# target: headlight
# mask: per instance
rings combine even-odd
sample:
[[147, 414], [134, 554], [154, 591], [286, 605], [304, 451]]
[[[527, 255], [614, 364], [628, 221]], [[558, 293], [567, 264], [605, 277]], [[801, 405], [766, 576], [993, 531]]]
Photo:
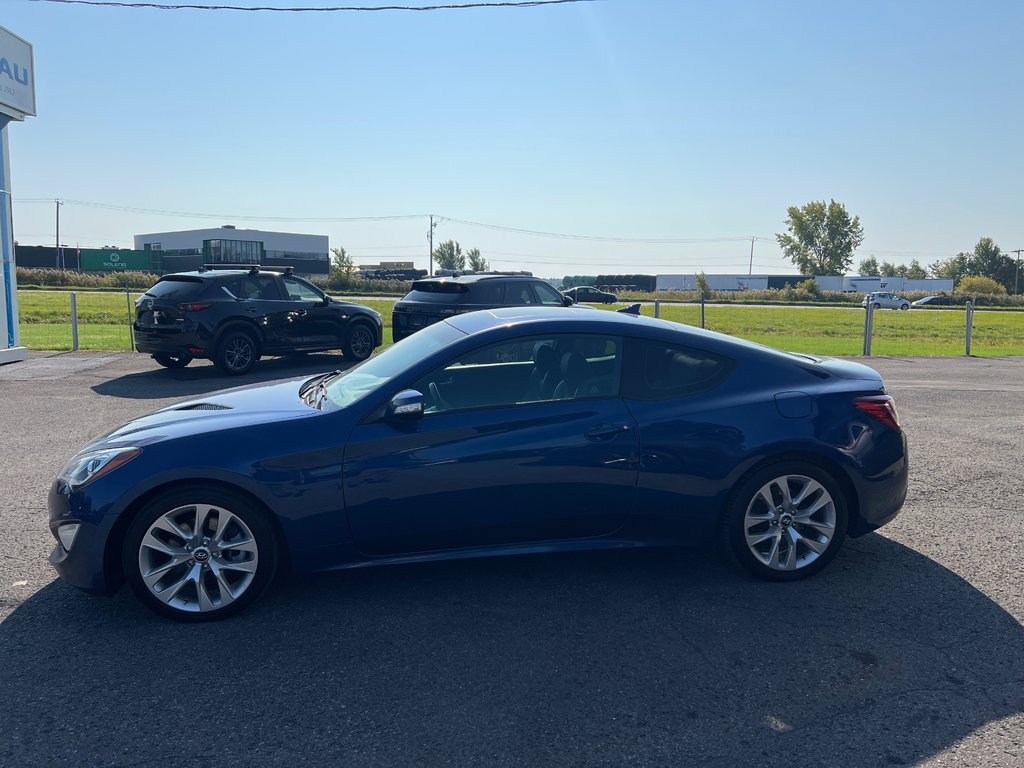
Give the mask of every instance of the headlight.
[[77, 490], [97, 478], [110, 472], [126, 463], [141, 453], [143, 449], [134, 447], [117, 448], [92, 451], [75, 456], [60, 473], [58, 478], [66, 482], [72, 491]]

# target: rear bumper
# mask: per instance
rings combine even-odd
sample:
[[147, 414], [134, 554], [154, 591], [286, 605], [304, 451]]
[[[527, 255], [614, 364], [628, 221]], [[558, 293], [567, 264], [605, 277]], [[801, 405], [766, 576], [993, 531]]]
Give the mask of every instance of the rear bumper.
[[156, 331], [140, 328], [136, 324], [133, 328], [135, 336], [135, 346], [138, 352], [150, 354], [187, 354], [193, 357], [207, 357], [210, 353], [208, 340], [201, 338], [193, 331], [184, 329], [166, 331], [162, 330]]
[[856, 488], [858, 503], [858, 513], [850, 520], [849, 535], [856, 537], [874, 531], [891, 521], [899, 514], [907, 496], [909, 470], [906, 435], [901, 432], [897, 435], [892, 434], [888, 450], [878, 452], [887, 455], [888, 463], [882, 462], [878, 469], [865, 467], [868, 471], [858, 477], [851, 478]]

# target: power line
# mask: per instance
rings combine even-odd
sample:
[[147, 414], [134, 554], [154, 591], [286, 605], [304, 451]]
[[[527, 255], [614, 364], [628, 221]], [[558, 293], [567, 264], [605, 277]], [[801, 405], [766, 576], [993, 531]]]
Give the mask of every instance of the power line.
[[531, 230], [464, 220], [449, 217], [445, 217], [445, 221], [487, 229], [520, 234], [565, 239], [605, 242], [649, 244], [688, 244], [742, 242], [747, 242], [749, 238], [745, 237], [686, 238], [636, 238], [571, 234]]
[[136, 2], [124, 0], [30, 0], [34, 2], [44, 2], [61, 4], [119, 8], [167, 10], [216, 10], [262, 12], [364, 12], [387, 11], [431, 11], [477, 9], [482, 8], [525, 8], [582, 3], [597, 2], [597, 0], [527, 0], [500, 2], [471, 2], [416, 6], [412, 5], [297, 7], [215, 5], [188, 4], [182, 3]]

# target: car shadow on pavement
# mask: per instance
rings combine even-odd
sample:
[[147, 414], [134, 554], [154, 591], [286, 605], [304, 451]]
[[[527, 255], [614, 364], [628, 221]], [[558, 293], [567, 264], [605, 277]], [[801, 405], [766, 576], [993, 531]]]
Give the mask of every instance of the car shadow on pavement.
[[715, 555], [698, 552], [634, 551], [509, 558], [359, 570], [288, 581], [246, 614], [220, 623], [184, 626], [152, 616], [124, 591], [114, 598], [90, 598], [54, 581], [18, 607], [0, 627], [0, 764], [84, 764], [371, 765], [662, 765], [855, 766], [910, 765], [950, 748], [982, 726], [1024, 709], [1024, 631], [1017, 620], [954, 573], [913, 550], [874, 534], [851, 542], [827, 571], [808, 581], [781, 585], [748, 580]]
[[90, 388], [99, 395], [136, 399], [153, 399], [194, 396], [224, 389], [295, 377], [309, 376], [332, 370], [345, 370], [354, 364], [338, 354], [323, 353], [262, 359], [248, 374], [241, 376], [228, 376], [209, 361], [193, 361], [187, 368], [175, 369], [160, 368], [155, 362], [152, 370], [127, 374], [100, 383]]

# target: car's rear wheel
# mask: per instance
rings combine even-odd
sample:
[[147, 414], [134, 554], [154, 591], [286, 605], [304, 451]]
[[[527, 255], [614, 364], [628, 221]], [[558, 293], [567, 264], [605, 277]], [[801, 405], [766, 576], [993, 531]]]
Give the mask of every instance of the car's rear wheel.
[[872, 305], [874, 309], [880, 309], [881, 307], [882, 306], [878, 303], [873, 303], [873, 305]]
[[357, 362], [368, 358], [373, 352], [375, 345], [375, 335], [369, 326], [362, 321], [351, 326], [347, 332], [343, 348], [343, 353], [346, 358]]
[[193, 359], [190, 355], [184, 354], [176, 354], [161, 353], [153, 355], [153, 359], [160, 365], [164, 367], [173, 369], [186, 367]]
[[202, 621], [218, 619], [239, 611], [258, 598], [272, 581], [277, 565], [277, 543], [274, 530], [264, 511], [242, 496], [226, 489], [198, 486], [193, 489], [172, 492], [159, 496], [144, 507], [128, 527], [122, 554], [122, 563], [127, 581], [140, 600], [156, 613], [181, 621]]
[[753, 575], [766, 579], [784, 581], [807, 577], [821, 570], [835, 557], [845, 537], [848, 523], [847, 506], [840, 486], [833, 476], [819, 466], [806, 461], [786, 460], [765, 466], [741, 481], [731, 496], [723, 516], [723, 536], [728, 549], [736, 560]]
[[227, 333], [217, 347], [215, 362], [220, 369], [229, 375], [241, 375], [250, 371], [259, 358], [259, 350], [256, 342], [250, 334], [244, 331], [235, 331]]

